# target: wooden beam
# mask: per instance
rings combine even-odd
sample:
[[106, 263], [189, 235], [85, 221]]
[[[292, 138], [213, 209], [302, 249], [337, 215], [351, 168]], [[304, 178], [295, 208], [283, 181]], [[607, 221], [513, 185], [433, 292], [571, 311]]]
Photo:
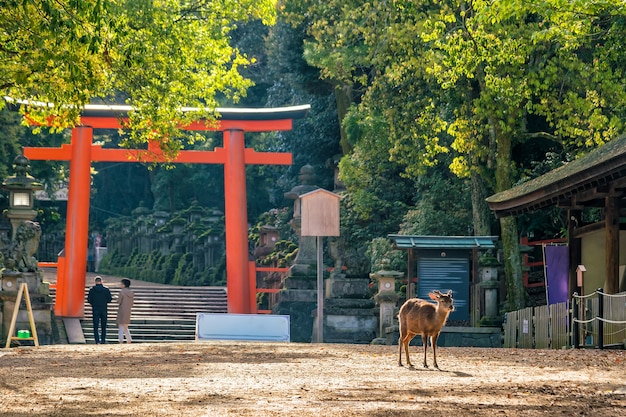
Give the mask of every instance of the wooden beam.
[[580, 238], [587, 234], [601, 230], [605, 228], [605, 220], [573, 228], [573, 238]]
[[582, 261], [581, 239], [576, 232], [576, 226], [581, 220], [581, 210], [570, 210], [568, 213], [568, 235], [567, 244], [569, 248], [568, 291], [570, 296], [576, 291], [580, 296], [583, 289], [578, 287], [577, 282], [577, 267]]
[[606, 197], [605, 219], [606, 247], [606, 272], [604, 286], [604, 292], [610, 294], [618, 293], [619, 287], [619, 200], [614, 197]]

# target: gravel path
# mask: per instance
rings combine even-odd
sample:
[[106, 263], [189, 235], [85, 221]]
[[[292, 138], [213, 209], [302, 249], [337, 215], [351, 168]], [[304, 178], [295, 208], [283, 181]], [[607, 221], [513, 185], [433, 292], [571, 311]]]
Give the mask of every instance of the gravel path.
[[[149, 416], [170, 417], [193, 416], [291, 416], [295, 417], [412, 416], [444, 417], [475, 416], [619, 416], [626, 410], [626, 351], [481, 349], [477, 348], [439, 348], [437, 358], [442, 371], [420, 368], [412, 369], [397, 366], [397, 346], [240, 342], [219, 341], [215, 342], [114, 345], [59, 345], [0, 350], [0, 416]], [[412, 347], [413, 362], [418, 362], [417, 348]]]

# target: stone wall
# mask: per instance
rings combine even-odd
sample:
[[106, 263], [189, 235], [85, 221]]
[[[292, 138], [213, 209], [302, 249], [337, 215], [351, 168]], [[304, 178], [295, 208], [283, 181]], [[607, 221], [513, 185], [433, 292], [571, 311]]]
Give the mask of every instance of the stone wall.
[[[443, 327], [436, 346], [447, 347], [475, 347], [498, 348], [503, 347], [502, 338], [503, 334], [501, 328], [475, 327]], [[386, 339], [388, 345], [398, 345], [399, 333], [398, 325], [394, 325], [386, 328]], [[411, 342], [412, 346], [422, 346], [421, 336], [417, 335]]]

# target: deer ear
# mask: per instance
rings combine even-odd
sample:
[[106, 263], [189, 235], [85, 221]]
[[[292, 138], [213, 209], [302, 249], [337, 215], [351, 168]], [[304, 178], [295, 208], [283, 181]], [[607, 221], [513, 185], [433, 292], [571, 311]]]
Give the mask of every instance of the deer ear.
[[438, 299], [436, 294], [433, 293], [435, 292], [431, 292], [430, 294], [429, 292], [429, 296], [432, 300], [436, 300]]

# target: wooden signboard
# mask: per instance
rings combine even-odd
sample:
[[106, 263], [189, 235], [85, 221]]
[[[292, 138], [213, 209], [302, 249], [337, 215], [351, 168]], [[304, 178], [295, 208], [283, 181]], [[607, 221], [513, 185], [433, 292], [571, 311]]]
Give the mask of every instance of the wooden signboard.
[[322, 240], [323, 236], [340, 236], [340, 208], [339, 201], [341, 197], [339, 195], [323, 189], [317, 189], [299, 197], [301, 205], [301, 236], [317, 236], [317, 312], [315, 328], [315, 342], [323, 342], [323, 325], [324, 319], [323, 315], [324, 293], [323, 268], [323, 247]]
[[340, 208], [339, 203], [341, 196], [323, 189], [318, 189], [300, 196], [301, 204], [301, 236], [340, 236]]

